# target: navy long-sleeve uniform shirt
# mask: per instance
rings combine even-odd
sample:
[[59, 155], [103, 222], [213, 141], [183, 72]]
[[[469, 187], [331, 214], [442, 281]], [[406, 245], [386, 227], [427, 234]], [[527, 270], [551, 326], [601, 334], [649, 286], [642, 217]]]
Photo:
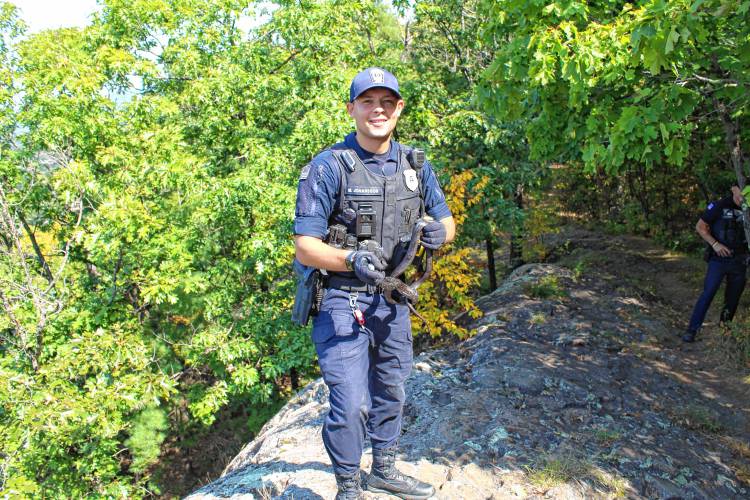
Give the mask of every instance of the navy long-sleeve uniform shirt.
[[[340, 191], [341, 175], [336, 159], [331, 154], [321, 154], [316, 157], [311, 164], [306, 176], [299, 181], [295, 212], [294, 233], [323, 239], [327, 232], [329, 219], [336, 205]], [[391, 140], [389, 151], [383, 154], [376, 154], [363, 150], [356, 140], [356, 133], [350, 133], [345, 139], [342, 145], [338, 145], [335, 149], [350, 149], [355, 151], [368, 170], [378, 175], [392, 175], [397, 170], [400, 144]], [[430, 162], [425, 161], [420, 178], [423, 186], [425, 210], [427, 214], [437, 220], [452, 216]]]

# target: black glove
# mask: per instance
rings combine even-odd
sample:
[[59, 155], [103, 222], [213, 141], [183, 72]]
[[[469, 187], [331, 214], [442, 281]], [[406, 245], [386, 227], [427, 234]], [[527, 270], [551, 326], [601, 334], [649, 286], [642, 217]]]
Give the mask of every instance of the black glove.
[[433, 250], [437, 250], [445, 243], [447, 234], [445, 226], [440, 221], [431, 221], [422, 229], [421, 243], [423, 247]]
[[354, 272], [358, 279], [369, 285], [374, 285], [379, 281], [385, 278], [385, 274], [383, 271], [388, 267], [386, 263], [372, 252], [366, 251], [357, 251], [346, 258], [350, 261]]

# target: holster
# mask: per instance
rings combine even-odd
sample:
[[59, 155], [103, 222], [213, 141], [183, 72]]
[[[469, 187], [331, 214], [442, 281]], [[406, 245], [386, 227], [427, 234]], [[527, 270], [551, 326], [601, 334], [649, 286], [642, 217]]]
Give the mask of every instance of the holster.
[[320, 270], [302, 265], [297, 259], [294, 259], [293, 265], [298, 281], [291, 321], [301, 326], [306, 326], [311, 315], [317, 314], [320, 290]]

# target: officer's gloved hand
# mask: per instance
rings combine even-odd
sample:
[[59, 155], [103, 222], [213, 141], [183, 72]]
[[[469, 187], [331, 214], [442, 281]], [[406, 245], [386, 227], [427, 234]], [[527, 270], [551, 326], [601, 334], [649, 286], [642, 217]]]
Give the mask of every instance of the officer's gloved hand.
[[384, 271], [388, 265], [373, 252], [365, 251], [356, 251], [351, 258], [352, 266], [354, 272], [358, 279], [369, 285], [374, 285], [379, 281], [385, 278]]
[[421, 243], [426, 249], [436, 250], [440, 248], [446, 241], [447, 234], [445, 226], [440, 221], [431, 221], [422, 229]]

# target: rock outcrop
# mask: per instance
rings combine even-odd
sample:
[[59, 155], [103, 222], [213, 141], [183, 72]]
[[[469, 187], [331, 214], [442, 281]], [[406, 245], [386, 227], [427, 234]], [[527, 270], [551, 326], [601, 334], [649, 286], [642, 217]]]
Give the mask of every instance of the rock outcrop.
[[[676, 337], [665, 304], [646, 302], [636, 290], [595, 275], [584, 275], [556, 265], [530, 265], [517, 269], [497, 291], [477, 301], [485, 315], [471, 326], [476, 335], [453, 347], [419, 354], [408, 384], [399, 468], [435, 485], [439, 499], [567, 498], [741, 498], [750, 495], [737, 455], [747, 443], [747, 411], [722, 404], [669, 372], [670, 362], [680, 351], [662, 347]], [[227, 467], [222, 477], [190, 495], [190, 499], [263, 498], [330, 499], [335, 496], [335, 483], [320, 435], [321, 425], [327, 410], [327, 389], [320, 379], [308, 385], [279, 412]], [[363, 458], [362, 469], [369, 470], [369, 450]]]

